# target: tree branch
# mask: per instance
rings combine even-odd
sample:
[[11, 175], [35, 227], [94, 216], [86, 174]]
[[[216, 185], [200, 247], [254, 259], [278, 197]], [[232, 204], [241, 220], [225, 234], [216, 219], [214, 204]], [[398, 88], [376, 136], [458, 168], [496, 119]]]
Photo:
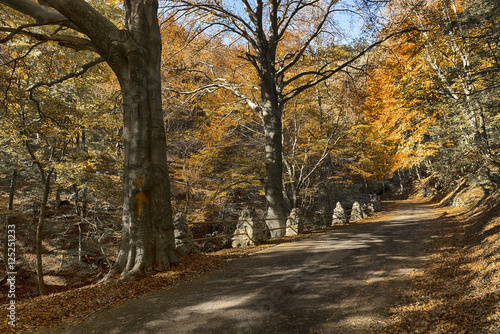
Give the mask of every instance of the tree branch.
[[[374, 43], [370, 45], [360, 52], [354, 57], [345, 62], [338, 66], [334, 69], [326, 71], [311, 71], [306, 73], [310, 75], [316, 75], [320, 77], [307, 83], [289, 91], [288, 93], [284, 94], [283, 103], [285, 103], [298, 95], [309, 88], [313, 87], [318, 84], [325, 81], [337, 73], [340, 72], [349, 66], [362, 57], [370, 51], [377, 46], [398, 35], [419, 30], [414, 28], [404, 30], [392, 33]], [[304, 76], [304, 73], [300, 73], [284, 82], [284, 87]], [[322, 69], [325, 67], [323, 65]]]
[[[24, 28], [37, 27], [45, 25], [45, 24], [36, 23], [34, 24], [26, 24], [22, 25], [17, 28], [12, 30], [5, 38], [1, 39], [0, 40], [0, 44], [5, 43], [11, 40], [19, 33], [22, 33]], [[8, 31], [6, 30], [10, 28], [1, 28], [3, 32], [4, 31]]]
[[[209, 23], [211, 25], [218, 25], [231, 32], [239, 35], [244, 38], [255, 48], [257, 48], [256, 38], [252, 37], [249, 32], [254, 32], [250, 24], [240, 16], [228, 10], [217, 4], [206, 4], [202, 3], [194, 4], [192, 2], [183, 0], [172, 1], [178, 4], [171, 7], [185, 12], [192, 11], [196, 11], [205, 13], [213, 17], [214, 16], [222, 20], [221, 21]], [[251, 21], [255, 26], [256, 13], [252, 10], [247, 1], [244, 1], [245, 9]], [[227, 21], [231, 21], [231, 25], [230, 25]], [[227, 19], [226, 23], [222, 21]]]
[[6, 39], [6, 41], [10, 40], [9, 36], [17, 34], [28, 36], [40, 41], [54, 41], [62, 46], [74, 49], [78, 51], [85, 50], [96, 52], [98, 51], [96, 47], [93, 42], [87, 39], [65, 35], [45, 35], [31, 32], [16, 28], [0, 27], [0, 31], [9, 32], [11, 33], [4, 40]]
[[95, 45], [100, 54], [106, 58], [113, 43], [117, 44], [122, 41], [123, 33], [107, 18], [98, 12], [94, 7], [84, 0], [44, 0], [44, 3], [46, 3], [66, 17], [79, 28], [78, 29], [89, 37]]
[[[72, 48], [78, 50], [88, 50], [96, 52], [107, 58], [111, 45], [119, 46], [123, 38], [123, 34], [111, 21], [101, 14], [90, 4], [84, 0], [43, 0], [43, 4], [37, 2], [32, 0], [0, 0], [1, 3], [15, 10], [34, 18], [38, 24], [61, 24], [83, 33], [88, 36], [90, 40], [68, 36], [46, 36], [29, 32], [22, 30], [18, 32], [42, 41], [51, 40], [56, 41], [63, 46]], [[14, 30], [7, 28], [3, 28], [3, 31], [14, 32]]]
[[40, 25], [59, 24], [65, 21], [65, 25], [74, 29], [77, 28], [69, 22], [68, 18], [52, 8], [41, 4], [32, 0], [0, 0], [0, 3], [5, 5], [15, 10], [31, 17]]
[[[258, 112], [260, 109], [259, 104], [249, 97], [240, 91], [239, 87], [248, 86], [250, 85], [236, 84], [231, 84], [228, 80], [220, 78], [216, 78], [218, 79], [214, 79], [212, 83], [191, 91], [186, 91], [182, 92], [169, 88], [168, 90], [175, 93], [179, 94], [188, 95], [193, 95], [203, 91], [210, 91], [210, 89], [217, 89], [221, 88], [225, 89], [229, 91], [237, 97], [245, 101], [249, 107]], [[255, 87], [250, 86], [250, 87], [255, 89]]]
[[4, 66], [8, 65], [12, 63], [16, 63], [16, 62], [25, 58], [37, 47], [40, 45], [45, 43], [46, 42], [42, 41], [31, 46], [24, 54], [20, 56], [5, 62], [0, 64], [0, 66]]
[[[278, 71], [277, 75], [279, 76], [284, 74], [298, 62], [314, 39], [320, 34], [328, 18], [333, 11], [332, 9], [333, 5], [339, 0], [333, 0], [325, 10], [321, 20], [316, 27], [315, 30], [303, 44], [301, 48], [294, 55], [292, 60], [286, 65]], [[283, 30], [280, 34], [280, 39], [286, 31]], [[283, 29], [286, 29], [289, 23], [287, 23]], [[295, 9], [298, 11], [302, 9], [302, 7], [299, 9]], [[303, 5], [304, 8], [308, 5]]]
[[88, 71], [89, 69], [98, 64], [105, 62], [105, 58], [99, 57], [83, 65], [80, 70], [77, 71], [72, 73], [67, 74], [59, 78], [55, 79], [51, 81], [42, 81], [37, 83], [30, 86], [25, 90], [30, 91], [31, 91], [36, 88], [43, 86], [47, 86], [49, 87], [54, 85], [65, 81], [69, 79], [78, 77], [82, 75]]

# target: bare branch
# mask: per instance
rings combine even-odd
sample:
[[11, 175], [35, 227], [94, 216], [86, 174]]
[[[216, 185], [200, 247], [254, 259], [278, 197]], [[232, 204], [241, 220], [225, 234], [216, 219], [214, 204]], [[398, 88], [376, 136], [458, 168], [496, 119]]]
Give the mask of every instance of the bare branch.
[[54, 85], [65, 81], [69, 79], [78, 77], [82, 75], [88, 71], [89, 69], [98, 64], [105, 62], [105, 58], [99, 57], [83, 65], [80, 70], [77, 71], [72, 73], [67, 74], [61, 77], [51, 81], [45, 81], [39, 82], [30, 86], [25, 90], [30, 91], [31, 91], [36, 88], [43, 86], [47, 86], [49, 87]]
[[[72, 48], [78, 50], [88, 50], [99, 53], [103, 56], [107, 56], [111, 43], [120, 41], [123, 34], [112, 22], [100, 13], [96, 11], [94, 7], [84, 0], [45, 0], [39, 3], [32, 0], [0, 0], [1, 3], [33, 18], [40, 24], [62, 24], [75, 30], [86, 34], [90, 40], [68, 36], [46, 36], [29, 32], [22, 30], [18, 32], [42, 41], [52, 40], [57, 42], [63, 46]], [[2, 31], [15, 32], [4, 27]]]
[[[255, 32], [254, 31], [250, 24], [240, 16], [224, 8], [220, 5], [214, 4], [208, 4], [202, 3], [194, 4], [188, 1], [183, 0], [174, 1], [178, 5], [173, 5], [172, 7], [185, 12], [194, 12], [196, 11], [205, 13], [210, 16], [217, 17], [222, 20], [215, 22], [209, 24], [213, 25], [217, 25], [222, 27], [226, 30], [241, 36], [247, 40], [254, 48], [258, 47], [255, 36], [250, 35]], [[253, 20], [256, 18], [255, 14], [252, 10], [247, 1], [244, 1], [245, 5], [245, 10], [253, 24], [257, 23]]]
[[[288, 13], [292, 6], [296, 2], [290, 2], [286, 4], [285, 10], [285, 14], [281, 20], [278, 24], [279, 27], [281, 27], [281, 31], [278, 34], [279, 39], [281, 39], [288, 29], [300, 11], [309, 6], [311, 6], [320, 1], [319, 0], [315, 0], [308, 3], [308, 2], [303, 3], [303, 1], [298, 1], [295, 8], [291, 12], [288, 16]], [[330, 8], [333, 4], [331, 3], [328, 8]], [[333, 1], [334, 3], [337, 1]]]
[[253, 89], [257, 89], [258, 88], [245, 84], [235, 84], [231, 83], [226, 79], [218, 78], [214, 79], [212, 83], [191, 91], [178, 91], [171, 88], [165, 89], [178, 94], [189, 95], [193, 95], [205, 91], [209, 91], [218, 89], [222, 88], [228, 90], [237, 97], [244, 101], [249, 107], [258, 112], [260, 109], [259, 104], [249, 97], [242, 92], [241, 92], [240, 88], [245, 87], [249, 87]]
[[[282, 75], [295, 65], [301, 58], [314, 39], [320, 34], [327, 20], [331, 13], [335, 12], [335, 10], [332, 10], [333, 5], [338, 1], [335, 0], [330, 2], [329, 6], [325, 10], [325, 12], [321, 20], [317, 25], [315, 30], [303, 44], [301, 48], [295, 53], [292, 60], [286, 65], [281, 68], [277, 73], [278, 76]], [[286, 31], [283, 30], [280, 34], [280, 39]], [[297, 6], [301, 8], [295, 10], [300, 10], [307, 5]], [[289, 24], [288, 22], [283, 29], [286, 29]], [[290, 19], [291, 21], [292, 15]]]
[[9, 36], [13, 34], [19, 34], [31, 37], [37, 40], [42, 41], [54, 41], [62, 46], [74, 49], [79, 51], [86, 50], [96, 52], [98, 51], [96, 47], [93, 42], [87, 39], [65, 35], [47, 35], [35, 33], [17, 28], [0, 27], [0, 31], [12, 33]]
[[42, 41], [43, 42], [39, 42], [31, 46], [30, 47], [25, 53], [25, 54], [22, 55], [4, 63], [0, 64], [0, 66], [5, 66], [10, 64], [13, 62], [15, 63], [16, 61], [21, 60], [27, 57], [34, 49], [40, 45], [46, 43]]
[[307, 75], [314, 75], [318, 77], [316, 79], [312, 80], [305, 84], [295, 88], [285, 94], [283, 100], [284, 103], [292, 99], [304, 91], [330, 78], [337, 73], [341, 72], [346, 68], [350, 66], [355, 62], [373, 49], [379, 45], [396, 36], [409, 32], [418, 31], [418, 29], [411, 28], [406, 30], [399, 31], [388, 35], [374, 43], [373, 43], [360, 52], [355, 56], [335, 68], [330, 70], [324, 71], [325, 65], [320, 70], [316, 71], [302, 72], [284, 82], [284, 87], [299, 79]]
[[43, 26], [46, 24], [34, 23], [36, 24], [26, 24], [22, 25], [15, 29], [10, 32], [5, 38], [1, 39], [0, 38], [0, 43], [5, 43], [11, 40], [19, 33], [23, 32], [23, 29], [27, 28]]

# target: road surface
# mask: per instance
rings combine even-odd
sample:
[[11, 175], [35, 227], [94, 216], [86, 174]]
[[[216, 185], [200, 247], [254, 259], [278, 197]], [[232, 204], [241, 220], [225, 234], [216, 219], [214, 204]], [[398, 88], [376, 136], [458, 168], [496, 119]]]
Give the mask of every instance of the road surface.
[[162, 333], [211, 333], [215, 334], [226, 333], [366, 333], [387, 321], [389, 308], [394, 305], [401, 290], [407, 288], [409, 283], [405, 274], [422, 266], [427, 256], [427, 245], [438, 231], [439, 214], [431, 205], [403, 202], [396, 205], [394, 211], [369, 222], [354, 223], [338, 229], [321, 233], [300, 241], [280, 245], [231, 262], [223, 269], [138, 299], [129, 301], [91, 316], [78, 325], [65, 325], [50, 329], [50, 333], [88, 334], [93, 333], [139, 334]]

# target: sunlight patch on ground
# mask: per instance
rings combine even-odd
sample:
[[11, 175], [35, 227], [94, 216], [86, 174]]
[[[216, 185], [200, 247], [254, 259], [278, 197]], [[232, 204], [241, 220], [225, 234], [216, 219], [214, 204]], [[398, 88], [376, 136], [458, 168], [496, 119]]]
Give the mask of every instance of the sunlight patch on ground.
[[67, 283], [65, 279], [61, 277], [53, 275], [44, 275], [44, 280], [46, 284], [51, 285], [64, 285]]
[[208, 313], [215, 312], [219, 310], [222, 310], [239, 306], [245, 304], [255, 296], [243, 296], [238, 298], [233, 297], [227, 298], [222, 298], [222, 299], [199, 304], [195, 306], [184, 309], [185, 310], [181, 312], [189, 312], [189, 311], [193, 312]]

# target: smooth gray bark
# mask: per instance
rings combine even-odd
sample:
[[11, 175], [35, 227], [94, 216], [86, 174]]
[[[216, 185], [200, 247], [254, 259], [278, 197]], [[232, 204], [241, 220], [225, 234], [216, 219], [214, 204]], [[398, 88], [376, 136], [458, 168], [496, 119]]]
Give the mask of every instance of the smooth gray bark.
[[271, 85], [263, 85], [262, 92], [262, 115], [264, 128], [265, 144], [266, 180], [265, 181], [265, 195], [267, 204], [266, 217], [266, 224], [270, 231], [271, 237], [279, 237], [285, 235], [286, 219], [287, 215], [286, 213], [283, 192], [283, 181], [282, 172], [283, 168], [282, 151], [282, 111], [278, 103], [276, 93]]

